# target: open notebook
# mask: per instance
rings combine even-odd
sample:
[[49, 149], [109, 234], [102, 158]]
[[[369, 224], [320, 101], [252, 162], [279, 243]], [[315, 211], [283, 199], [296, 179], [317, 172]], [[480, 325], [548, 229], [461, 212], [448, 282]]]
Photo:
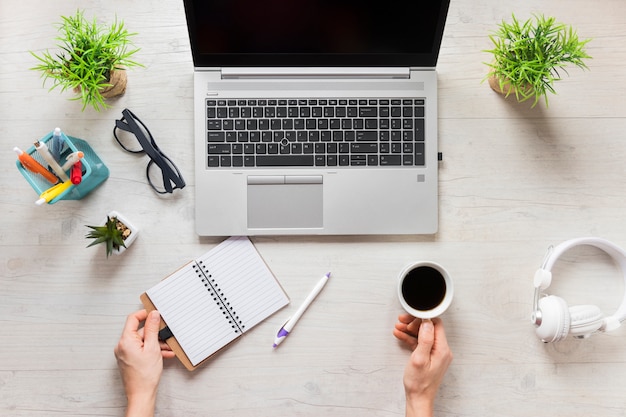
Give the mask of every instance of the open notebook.
[[251, 242], [247, 237], [231, 237], [201, 256], [174, 272], [141, 296], [141, 300], [148, 311], [158, 308], [162, 319], [160, 338], [166, 341], [187, 369], [193, 370], [203, 361], [242, 335], [256, 325], [289, 303], [289, 299], [272, 273]]

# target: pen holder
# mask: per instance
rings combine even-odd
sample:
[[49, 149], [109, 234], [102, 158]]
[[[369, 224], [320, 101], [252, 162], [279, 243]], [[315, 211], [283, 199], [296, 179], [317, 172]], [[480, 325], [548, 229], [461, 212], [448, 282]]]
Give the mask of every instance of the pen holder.
[[[81, 160], [82, 168], [82, 179], [79, 184], [70, 187], [50, 201], [49, 205], [61, 200], [77, 200], [82, 198], [88, 194], [109, 177], [109, 170], [88, 143], [84, 140], [69, 136], [61, 132], [64, 143], [60, 154], [61, 166], [68, 155], [74, 152], [82, 151], [84, 155]], [[40, 175], [30, 172], [23, 167], [18, 159], [16, 163], [18, 169], [39, 196], [50, 187], [53, 186]], [[45, 167], [49, 164], [41, 157], [34, 146], [31, 147], [24, 151]], [[48, 145], [53, 135], [52, 131], [40, 140]], [[69, 175], [69, 170], [65, 172]]]

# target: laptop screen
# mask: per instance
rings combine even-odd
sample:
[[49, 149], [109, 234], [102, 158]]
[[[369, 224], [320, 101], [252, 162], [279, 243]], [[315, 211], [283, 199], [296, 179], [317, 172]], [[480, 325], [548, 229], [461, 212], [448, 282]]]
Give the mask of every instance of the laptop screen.
[[450, 0], [359, 0], [184, 0], [193, 59], [195, 67], [296, 67], [304, 66], [325, 67], [341, 66], [362, 67], [434, 67], [437, 60]]

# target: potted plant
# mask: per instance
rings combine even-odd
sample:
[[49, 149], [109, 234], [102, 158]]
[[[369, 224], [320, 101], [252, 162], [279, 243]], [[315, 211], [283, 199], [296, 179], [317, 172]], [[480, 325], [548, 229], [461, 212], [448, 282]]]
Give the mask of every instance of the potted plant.
[[92, 230], [85, 236], [95, 240], [86, 247], [89, 247], [103, 243], [105, 244], [107, 259], [112, 253], [120, 254], [133, 243], [137, 236], [138, 230], [134, 225], [119, 213], [115, 211], [111, 211], [108, 215], [104, 225], [96, 226], [86, 226]]
[[41, 71], [45, 83], [48, 78], [54, 80], [50, 90], [60, 86], [62, 92], [70, 88], [79, 95], [72, 99], [83, 101], [83, 112], [87, 105], [92, 105], [97, 111], [108, 106], [104, 99], [124, 94], [127, 80], [126, 69], [142, 65], [129, 58], [140, 49], [128, 49], [133, 44], [128, 39], [136, 33], [129, 33], [124, 27], [124, 23], [117, 20], [108, 27], [99, 26], [94, 18], [90, 23], [79, 9], [74, 16], [61, 16], [62, 21], [59, 25], [58, 47], [62, 50], [54, 55], [47, 50], [40, 55], [31, 51], [32, 55], [39, 60], [39, 64], [30, 69]]
[[503, 21], [490, 37], [494, 47], [486, 52], [493, 54], [493, 61], [485, 64], [490, 67], [489, 74], [484, 78], [489, 80], [491, 88], [507, 97], [512, 94], [521, 102], [533, 98], [533, 108], [543, 95], [548, 106], [547, 92], [555, 94], [553, 83], [561, 78], [561, 71], [566, 72], [565, 65], [572, 64], [583, 69], [587, 69], [584, 59], [591, 58], [584, 50], [590, 39], [580, 41], [575, 30], [570, 26], [556, 22], [555, 18], [536, 15], [522, 23], [513, 14], [511, 23]]

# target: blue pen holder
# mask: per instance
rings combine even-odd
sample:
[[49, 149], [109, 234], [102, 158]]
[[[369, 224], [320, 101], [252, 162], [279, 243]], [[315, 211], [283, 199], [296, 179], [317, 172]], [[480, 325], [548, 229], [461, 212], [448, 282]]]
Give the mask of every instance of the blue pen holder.
[[[74, 152], [81, 151], [85, 154], [81, 160], [82, 168], [82, 179], [80, 183], [67, 189], [49, 202], [50, 205], [60, 200], [77, 200], [82, 198], [88, 194], [108, 178], [109, 174], [109, 170], [91, 147], [86, 141], [74, 137], [68, 136], [61, 132], [64, 143], [60, 155], [60, 164], [62, 166], [68, 155]], [[18, 169], [35, 191], [39, 195], [51, 187], [52, 185], [40, 175], [27, 170], [22, 165], [18, 159], [16, 163]], [[44, 166], [47, 167], [47, 162], [39, 155], [34, 146], [32, 146], [24, 151]], [[53, 132], [51, 132], [39, 141], [50, 147]], [[68, 169], [66, 175], [70, 174]]]

